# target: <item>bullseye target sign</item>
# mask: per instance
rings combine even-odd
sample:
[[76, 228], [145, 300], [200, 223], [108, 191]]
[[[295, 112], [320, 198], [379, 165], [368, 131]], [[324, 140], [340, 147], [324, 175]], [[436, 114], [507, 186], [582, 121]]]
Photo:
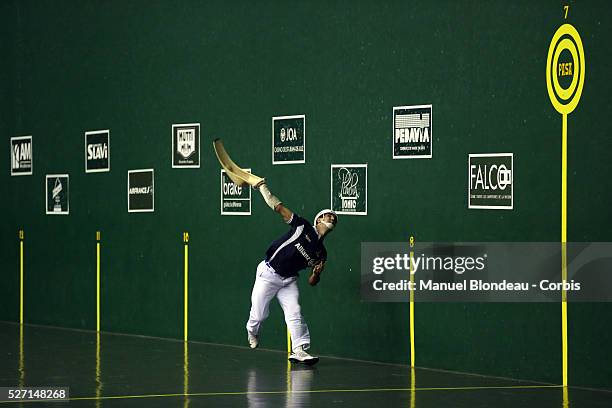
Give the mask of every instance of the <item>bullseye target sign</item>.
[[580, 99], [583, 88], [585, 76], [585, 56], [582, 41], [580, 36], [576, 29], [570, 24], [563, 24], [554, 34], [549, 47], [547, 59], [546, 72], [546, 80], [549, 97], [555, 109], [562, 115], [567, 115], [575, 109]]

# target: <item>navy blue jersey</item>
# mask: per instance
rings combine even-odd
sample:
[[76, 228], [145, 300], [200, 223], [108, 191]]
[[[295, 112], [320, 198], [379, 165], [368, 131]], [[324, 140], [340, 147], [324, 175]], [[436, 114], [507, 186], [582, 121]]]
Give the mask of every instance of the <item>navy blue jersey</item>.
[[327, 253], [325, 248], [319, 238], [316, 229], [305, 219], [294, 213], [288, 224], [292, 227], [288, 232], [273, 242], [266, 252], [266, 262], [281, 276], [286, 277], [297, 276], [299, 271], [307, 267], [311, 267], [319, 262], [327, 260]]

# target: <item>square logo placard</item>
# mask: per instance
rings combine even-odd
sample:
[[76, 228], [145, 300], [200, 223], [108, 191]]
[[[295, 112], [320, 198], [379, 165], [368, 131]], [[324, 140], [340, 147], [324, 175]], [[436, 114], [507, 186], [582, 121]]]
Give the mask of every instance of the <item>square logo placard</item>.
[[45, 181], [46, 203], [46, 215], [69, 215], [69, 174], [51, 174], [46, 176]]
[[469, 154], [468, 165], [468, 208], [473, 209], [513, 209], [513, 153], [492, 153], [490, 154]]
[[172, 168], [200, 168], [200, 123], [193, 123], [191, 124], [172, 124]]
[[331, 208], [339, 214], [352, 215], [367, 215], [367, 164], [331, 164]]
[[272, 122], [272, 149], [273, 165], [278, 164], [296, 164], [305, 163], [305, 115], [296, 115], [292, 116], [285, 116], [273, 117]]
[[110, 171], [110, 130], [85, 131], [85, 169], [86, 173], [99, 172], [106, 172]]
[[11, 176], [28, 175], [33, 175], [33, 164], [32, 141], [32, 136], [21, 136], [19, 137], [10, 137], [11, 161]]
[[393, 108], [393, 159], [428, 158], [432, 158], [432, 105], [417, 105], [415, 106], [402, 106]]
[[140, 169], [138, 170], [129, 170], [127, 183], [128, 185], [127, 191], [128, 207], [128, 212], [154, 212], [154, 169]]
[[[221, 199], [221, 215], [251, 215], [251, 189], [249, 185], [239, 186], [233, 182], [224, 170], [221, 170], [221, 189], [220, 193]], [[244, 169], [246, 171], [250, 173], [251, 169]]]

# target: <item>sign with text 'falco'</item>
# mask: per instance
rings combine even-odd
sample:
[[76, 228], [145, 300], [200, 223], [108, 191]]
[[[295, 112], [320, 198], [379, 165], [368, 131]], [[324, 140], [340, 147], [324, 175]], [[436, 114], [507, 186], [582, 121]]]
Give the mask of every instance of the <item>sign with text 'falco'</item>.
[[513, 209], [513, 153], [491, 153], [489, 154], [469, 154], [468, 167], [468, 208], [473, 209]]

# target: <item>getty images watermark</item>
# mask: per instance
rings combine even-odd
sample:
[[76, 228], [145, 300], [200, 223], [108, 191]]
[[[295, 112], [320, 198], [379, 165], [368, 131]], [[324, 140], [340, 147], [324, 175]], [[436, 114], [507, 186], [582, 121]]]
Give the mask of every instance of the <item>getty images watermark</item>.
[[[445, 302], [558, 302], [564, 298], [568, 301], [597, 302], [612, 302], [612, 243], [570, 243], [563, 245], [559, 243], [417, 243], [411, 248], [408, 243], [361, 243], [361, 292], [363, 300], [378, 302], [408, 302], [412, 291], [415, 301]], [[564, 257], [566, 268], [562, 267]]]

